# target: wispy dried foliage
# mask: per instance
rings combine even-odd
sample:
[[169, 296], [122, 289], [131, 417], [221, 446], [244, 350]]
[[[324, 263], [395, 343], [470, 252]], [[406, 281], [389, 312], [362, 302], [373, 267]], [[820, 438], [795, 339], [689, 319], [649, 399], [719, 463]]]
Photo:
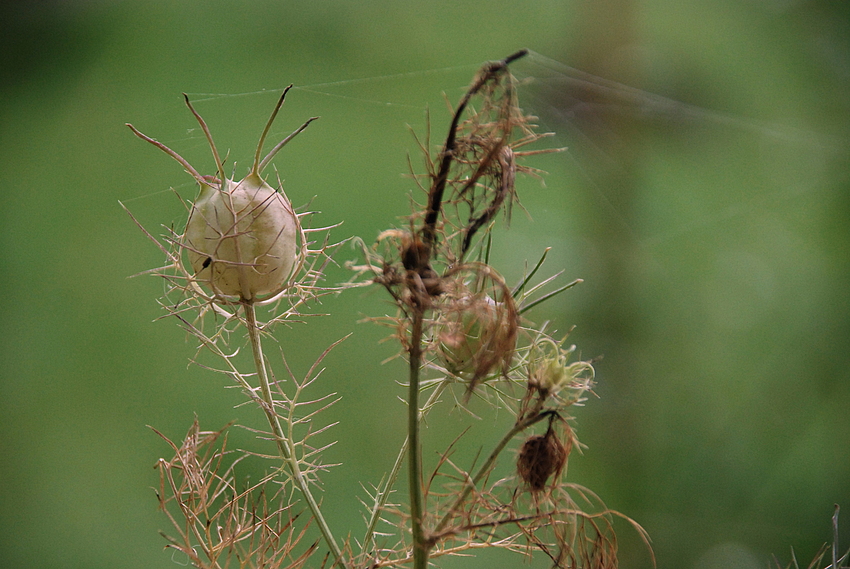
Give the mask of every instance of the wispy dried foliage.
[[161, 511], [168, 517], [176, 536], [163, 534], [169, 543], [167, 547], [179, 551], [196, 567], [280, 568], [295, 569], [303, 566], [318, 544], [313, 543], [304, 548], [298, 547], [307, 529], [307, 524], [300, 520], [288, 499], [292, 489], [284, 485], [268, 485], [269, 478], [252, 485], [240, 485], [235, 476], [235, 466], [249, 455], [228, 450], [226, 431], [201, 431], [196, 420], [179, 446], [157, 431], [173, 450], [175, 455], [169, 460], [160, 459], [157, 464], [160, 475], [160, 483], [157, 493]]
[[[835, 504], [832, 519], [832, 543], [824, 543], [806, 567], [806, 569], [850, 569], [850, 548], [842, 554], [839, 545], [839, 514], [840, 508], [838, 504]], [[792, 547], [791, 554], [791, 559], [784, 567], [774, 555], [773, 562], [776, 569], [801, 569]]]

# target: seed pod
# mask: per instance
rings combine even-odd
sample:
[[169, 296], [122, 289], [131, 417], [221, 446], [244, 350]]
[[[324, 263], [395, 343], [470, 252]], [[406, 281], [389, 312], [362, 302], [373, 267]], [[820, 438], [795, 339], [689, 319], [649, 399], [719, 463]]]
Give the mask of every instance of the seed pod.
[[298, 256], [298, 237], [300, 230], [298, 219], [284, 192], [275, 190], [257, 175], [250, 175], [239, 182], [227, 179], [215, 185], [202, 185], [200, 193], [193, 205], [183, 238], [183, 244], [197, 280], [206, 285], [218, 295], [239, 296], [247, 300], [279, 291], [287, 284]]
[[567, 364], [568, 359], [576, 350], [575, 344], [566, 349], [561, 348], [561, 343], [547, 337], [539, 340], [535, 345], [527, 367], [529, 387], [537, 392], [544, 399], [550, 395], [558, 394], [562, 389], [573, 388], [581, 392], [588, 389], [595, 373], [592, 364], [586, 361], [578, 361]]
[[548, 480], [553, 474], [559, 476], [564, 467], [571, 448], [571, 440], [567, 439], [566, 445], [559, 439], [551, 427], [545, 435], [533, 435], [524, 442], [520, 450], [517, 461], [517, 471], [522, 480], [528, 485], [532, 492], [539, 492], [544, 489]]
[[470, 390], [474, 389], [476, 382], [486, 376], [509, 367], [515, 349], [517, 337], [517, 320], [515, 308], [509, 295], [503, 302], [496, 302], [487, 294], [471, 294], [459, 299], [447, 309], [442, 319], [442, 325], [439, 336], [439, 355], [447, 370], [457, 376], [470, 380]]
[[191, 274], [186, 271], [191, 286], [186, 289], [203, 295], [196, 283], [211, 291], [216, 301], [232, 302], [221, 297], [235, 297], [244, 302], [266, 300], [287, 289], [303, 258], [304, 236], [298, 218], [284, 192], [271, 186], [259, 175], [276, 153], [296, 135], [305, 129], [316, 117], [310, 119], [279, 143], [261, 161], [260, 156], [266, 137], [291, 85], [284, 90], [261, 135], [256, 149], [252, 168], [247, 176], [238, 182], [225, 176], [223, 163], [206, 124], [184, 94], [185, 102], [197, 120], [208, 140], [217, 168], [217, 176], [203, 176], [181, 156], [163, 144], [141, 133], [131, 125], [127, 125], [138, 136], [164, 151], [181, 164], [200, 183], [200, 192], [192, 206], [185, 231], [180, 242], [192, 268]]

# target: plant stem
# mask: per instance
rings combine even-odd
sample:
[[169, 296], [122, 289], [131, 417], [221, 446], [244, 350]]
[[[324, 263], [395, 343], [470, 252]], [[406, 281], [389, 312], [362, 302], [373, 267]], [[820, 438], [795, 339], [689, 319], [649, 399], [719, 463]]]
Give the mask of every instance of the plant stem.
[[[373, 545], [376, 528], [390, 495], [392, 489], [395, 484], [402, 466], [409, 447], [409, 439], [406, 438], [400, 448], [395, 461], [386, 479], [376, 493], [375, 503], [372, 509], [365, 536], [363, 540], [362, 552], [369, 552]], [[434, 389], [425, 404], [420, 407], [420, 422], [425, 413], [438, 399], [450, 382], [444, 380]]]
[[429, 548], [426, 542], [423, 525], [423, 513], [421, 478], [421, 458], [419, 394], [419, 378], [422, 361], [422, 338], [424, 311], [420, 308], [414, 308], [413, 313], [409, 354], [408, 430], [409, 486], [413, 547], [414, 569], [426, 569], [428, 564]]
[[243, 307], [245, 312], [250, 341], [261, 392], [262, 407], [274, 435], [281, 457], [291, 473], [295, 484], [302, 494], [334, 558], [336, 564], [346, 567], [342, 552], [333, 535], [324, 517], [316, 500], [310, 490], [308, 482], [301, 471], [292, 439], [284, 433], [279, 417], [274, 408], [274, 401], [269, 380], [264, 354], [262, 349], [260, 329], [257, 323], [255, 305], [251, 302], [244, 302]]

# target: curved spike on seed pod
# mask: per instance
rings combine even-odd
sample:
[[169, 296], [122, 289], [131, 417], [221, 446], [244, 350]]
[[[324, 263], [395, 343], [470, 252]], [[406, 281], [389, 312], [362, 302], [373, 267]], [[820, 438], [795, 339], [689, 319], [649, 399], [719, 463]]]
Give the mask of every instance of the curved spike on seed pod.
[[162, 143], [142, 133], [131, 124], [129, 123], [125, 123], [137, 137], [148, 142], [161, 150], [173, 158], [183, 166], [189, 174], [193, 176], [196, 180], [202, 186], [208, 185], [207, 181], [207, 177], [203, 176], [181, 156], [170, 148]]
[[273, 147], [273, 149], [261, 160], [259, 159], [267, 135], [274, 121], [279, 110], [282, 106], [288, 91], [294, 86], [290, 83], [284, 90], [262, 133], [255, 153], [255, 157], [252, 169], [253, 174], [259, 175], [278, 152], [290, 141], [301, 132], [306, 129], [308, 125], [320, 117], [311, 117], [297, 129]]
[[260, 155], [269, 131], [277, 115], [285, 100], [286, 95], [293, 86], [293, 84], [289, 84], [283, 91], [262, 132], [256, 148], [253, 165], [251, 171], [256, 174], [260, 174], [261, 170], [259, 166], [260, 164]]
[[219, 177], [223, 179], [225, 178], [225, 174], [222, 160], [213, 140], [211, 133], [207, 125], [201, 116], [194, 108], [191, 103], [187, 94], [183, 93], [185, 103], [198, 122], [201, 128], [204, 133], [212, 152], [216, 165]]

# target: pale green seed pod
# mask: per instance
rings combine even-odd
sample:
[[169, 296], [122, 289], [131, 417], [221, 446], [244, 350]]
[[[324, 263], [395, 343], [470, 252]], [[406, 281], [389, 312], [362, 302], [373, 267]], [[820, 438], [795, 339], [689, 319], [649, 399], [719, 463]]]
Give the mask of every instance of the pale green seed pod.
[[567, 385], [571, 378], [566, 366], [564, 358], [557, 356], [549, 357], [540, 362], [537, 367], [533, 368], [530, 381], [539, 389], [550, 393], [555, 393], [560, 390], [562, 386]]
[[241, 181], [225, 180], [222, 184], [202, 185], [200, 193], [193, 205], [183, 238], [183, 244], [197, 281], [219, 295], [236, 296], [249, 300], [257, 297], [276, 293], [286, 287], [298, 260], [300, 228], [297, 216], [285, 194], [273, 188], [258, 176], [251, 174]]
[[177, 153], [163, 144], [143, 134], [128, 124], [135, 134], [165, 152], [180, 163], [200, 184], [200, 192], [191, 209], [184, 234], [179, 242], [192, 268], [192, 272], [182, 268], [189, 284], [185, 289], [206, 297], [210, 291], [215, 302], [253, 302], [271, 300], [286, 289], [302, 264], [306, 247], [303, 232], [297, 216], [282, 189], [275, 189], [261, 177], [261, 173], [278, 151], [318, 117], [312, 117], [278, 144], [261, 161], [260, 157], [266, 137], [291, 85], [283, 92], [260, 137], [250, 173], [239, 182], [224, 176], [224, 165], [206, 124], [184, 93], [185, 102], [199, 123], [209, 143], [217, 167], [217, 176], [203, 176]]

